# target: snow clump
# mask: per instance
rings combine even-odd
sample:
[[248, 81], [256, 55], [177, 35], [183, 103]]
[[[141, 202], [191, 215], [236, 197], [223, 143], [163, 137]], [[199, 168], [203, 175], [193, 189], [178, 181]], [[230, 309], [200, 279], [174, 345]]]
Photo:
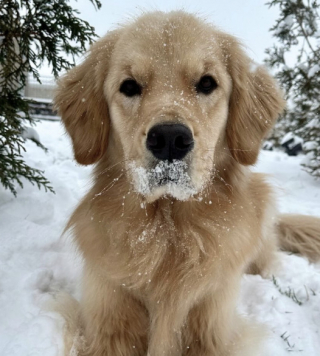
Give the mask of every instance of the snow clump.
[[133, 178], [133, 183], [136, 191], [144, 196], [148, 196], [153, 195], [158, 197], [162, 195], [170, 195], [179, 200], [186, 200], [197, 193], [197, 192], [187, 171], [188, 165], [186, 162], [178, 160], [173, 160], [173, 162], [165, 161], [160, 161], [153, 169], [147, 169], [141, 166], [137, 166], [135, 161], [131, 162], [129, 166], [131, 170]]

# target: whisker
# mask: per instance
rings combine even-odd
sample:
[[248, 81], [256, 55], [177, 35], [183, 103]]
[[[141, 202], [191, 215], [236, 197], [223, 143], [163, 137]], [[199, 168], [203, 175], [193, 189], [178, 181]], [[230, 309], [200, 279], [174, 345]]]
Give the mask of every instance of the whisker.
[[95, 194], [95, 195], [92, 199], [92, 200], [97, 199], [95, 198], [104, 194], [112, 188], [116, 183], [124, 174], [125, 173], [121, 173], [118, 177], [113, 179], [110, 184], [103, 188], [99, 193]]
[[[212, 179], [217, 178], [229, 189], [232, 194], [233, 194], [233, 186], [226, 182], [224, 178], [220, 175], [218, 170], [215, 168], [213, 168], [213, 170], [208, 169], [208, 171], [210, 171], [212, 178]], [[206, 161], [209, 160], [214, 164], [214, 158], [212, 157], [208, 157], [205, 159], [206, 158], [201, 158], [201, 159]], [[214, 185], [213, 186], [214, 188]]]
[[[134, 159], [125, 159], [123, 160], [122, 160], [104, 169], [100, 172], [97, 175], [97, 177], [101, 176], [101, 175], [106, 173], [113, 168], [116, 167], [116, 166], [128, 161], [132, 161]], [[125, 166], [124, 168], [127, 170]]]

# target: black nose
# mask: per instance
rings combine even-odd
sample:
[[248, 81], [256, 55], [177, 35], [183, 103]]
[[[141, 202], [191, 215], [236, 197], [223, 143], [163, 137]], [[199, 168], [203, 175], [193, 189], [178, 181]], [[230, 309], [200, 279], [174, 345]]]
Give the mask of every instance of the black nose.
[[160, 160], [168, 160], [170, 163], [174, 160], [180, 160], [184, 158], [187, 153], [191, 151], [194, 145], [193, 137], [192, 133], [189, 128], [184, 125], [180, 124], [160, 124], [151, 128], [147, 136], [146, 145], [148, 150], [150, 150], [155, 157]]

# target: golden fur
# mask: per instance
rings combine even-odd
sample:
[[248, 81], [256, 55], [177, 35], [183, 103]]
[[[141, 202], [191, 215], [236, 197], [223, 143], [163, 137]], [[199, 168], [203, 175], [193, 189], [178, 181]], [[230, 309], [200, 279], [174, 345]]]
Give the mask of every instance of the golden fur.
[[[255, 163], [263, 140], [284, 108], [283, 94], [263, 67], [254, 68], [237, 40], [192, 15], [181, 12], [164, 13], [156, 12], [144, 15], [132, 23], [109, 33], [94, 44], [84, 62], [68, 72], [60, 81], [56, 97], [56, 103], [66, 128], [72, 139], [75, 157], [80, 164], [95, 164], [93, 186], [71, 217], [68, 227], [73, 229], [75, 241], [84, 259], [83, 296], [78, 307], [76, 302], [69, 304], [66, 354], [78, 347], [79, 355], [102, 356], [221, 356], [258, 355], [258, 347], [252, 338], [258, 333], [236, 314], [235, 306], [240, 279], [244, 272], [262, 273], [268, 270], [277, 250], [277, 234], [287, 239], [279, 245], [291, 249], [291, 221], [287, 218], [277, 227], [273, 193], [262, 175], [250, 173], [248, 166]], [[194, 137], [195, 147], [185, 160], [192, 188], [188, 195], [169, 187], [152, 187], [144, 191], [139, 190], [139, 171], [149, 171], [155, 164], [145, 146], [146, 136], [152, 126], [164, 122], [179, 122], [189, 127]], [[313, 227], [304, 233], [305, 221], [302, 216], [299, 227], [308, 247], [295, 250], [319, 257], [319, 220], [313, 219]], [[219, 86], [211, 95], [196, 94], [194, 87], [201, 77], [209, 74], [214, 77]], [[119, 92], [120, 85], [126, 78], [134, 78], [142, 87], [142, 95], [129, 98]], [[71, 347], [70, 339], [78, 332], [80, 336]], [[313, 248], [312, 242], [316, 237], [317, 245]]]

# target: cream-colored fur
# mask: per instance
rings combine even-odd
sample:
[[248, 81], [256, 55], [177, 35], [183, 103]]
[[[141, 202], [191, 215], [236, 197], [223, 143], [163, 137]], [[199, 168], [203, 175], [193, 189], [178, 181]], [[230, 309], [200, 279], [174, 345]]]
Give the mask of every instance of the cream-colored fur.
[[315, 217], [302, 215], [288, 214], [282, 214], [280, 217], [279, 222], [277, 226], [280, 246], [283, 250], [299, 253], [307, 257], [312, 261], [315, 262], [319, 260], [320, 252], [320, 220]]
[[[70, 71], [60, 80], [56, 98], [56, 104], [66, 128], [72, 139], [76, 160], [82, 164], [96, 163], [93, 186], [74, 213], [67, 227], [72, 229], [75, 241], [84, 259], [83, 295], [78, 307], [71, 301], [73, 313], [66, 313], [66, 356], [72, 351], [82, 356], [230, 356], [259, 355], [259, 331], [236, 314], [235, 306], [241, 276], [247, 270], [258, 274], [268, 269], [277, 251], [277, 231], [282, 237], [280, 245], [286, 247], [294, 245], [290, 218], [283, 218], [277, 226], [273, 193], [261, 174], [252, 174], [247, 166], [255, 163], [263, 139], [284, 107], [282, 95], [275, 82], [261, 66], [251, 72], [251, 62], [235, 38], [220, 31], [196, 17], [183, 12], [160, 13], [145, 14], [130, 24], [108, 34], [93, 45], [85, 61]], [[146, 135], [153, 125], [165, 122], [178, 122], [188, 126], [194, 136], [194, 149], [185, 159], [192, 188], [189, 194], [181, 197], [165, 186], [142, 192], [137, 189], [137, 180], [141, 179], [134, 167], [146, 172], [154, 166], [154, 160], [146, 148]], [[309, 221], [303, 220], [302, 235], [307, 246], [318, 233], [311, 257], [319, 256], [319, 228], [315, 219], [312, 229], [307, 227]], [[209, 95], [197, 93], [194, 87], [203, 75], [213, 76], [219, 86]], [[119, 91], [122, 82], [128, 78], [136, 80], [142, 88], [142, 94], [128, 97]], [[296, 251], [308, 252], [308, 247]]]

